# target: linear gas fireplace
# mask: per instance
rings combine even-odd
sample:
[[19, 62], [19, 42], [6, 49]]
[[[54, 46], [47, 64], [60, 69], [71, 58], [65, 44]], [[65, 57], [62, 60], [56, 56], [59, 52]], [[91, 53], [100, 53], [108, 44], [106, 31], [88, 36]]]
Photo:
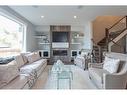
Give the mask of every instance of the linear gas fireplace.
[[63, 50], [59, 49], [60, 50], [53, 50], [53, 56], [67, 56], [68, 55], [68, 51], [67, 50]]

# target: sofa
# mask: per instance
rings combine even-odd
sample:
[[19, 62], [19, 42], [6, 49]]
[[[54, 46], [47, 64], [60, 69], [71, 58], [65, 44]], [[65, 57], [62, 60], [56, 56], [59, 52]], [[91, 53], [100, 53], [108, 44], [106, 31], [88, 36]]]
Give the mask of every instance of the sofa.
[[44, 59], [40, 57], [39, 52], [34, 52], [30, 53], [30, 52], [28, 53], [22, 53], [19, 55], [15, 56], [15, 59], [9, 63], [8, 64], [4, 64], [0, 65], [0, 88], [3, 89], [29, 89], [33, 86], [37, 79], [40, 75], [44, 69], [47, 65], [47, 59]]
[[[89, 63], [89, 67], [88, 71], [89, 73], [89, 77], [93, 83], [98, 87], [96, 88], [105, 89], [124, 89], [126, 88], [127, 80], [127, 54], [116, 53], [112, 52], [109, 52], [105, 53], [105, 58], [104, 62], [100, 63]], [[107, 62], [107, 58], [109, 58], [108, 60]]]

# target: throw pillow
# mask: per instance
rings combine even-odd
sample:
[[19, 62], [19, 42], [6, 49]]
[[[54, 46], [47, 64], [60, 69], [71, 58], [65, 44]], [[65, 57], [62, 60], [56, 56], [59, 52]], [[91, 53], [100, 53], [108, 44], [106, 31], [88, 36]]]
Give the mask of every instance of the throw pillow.
[[39, 54], [37, 53], [33, 53], [26, 55], [27, 58], [29, 63], [31, 63], [40, 59]]
[[18, 76], [19, 75], [19, 71], [17, 66], [17, 62], [16, 64], [15, 60], [11, 61], [10, 63], [6, 64], [0, 65], [0, 87], [3, 88], [1, 87], [7, 84], [12, 80]]
[[25, 52], [27, 53], [21, 53], [24, 63], [25, 64], [29, 63], [28, 62], [27, 55], [31, 53], [29, 52]]
[[119, 70], [118, 69], [120, 63], [120, 60], [119, 59], [115, 59], [110, 57], [105, 57], [103, 68], [104, 69], [111, 73], [115, 73]]
[[81, 52], [81, 56], [84, 57], [86, 57], [88, 54], [88, 52]]
[[39, 52], [34, 52], [36, 60], [39, 60], [40, 58]]
[[18, 69], [19, 68], [24, 65], [24, 61], [22, 56], [21, 55], [17, 55], [15, 58], [16, 61], [18, 65]]

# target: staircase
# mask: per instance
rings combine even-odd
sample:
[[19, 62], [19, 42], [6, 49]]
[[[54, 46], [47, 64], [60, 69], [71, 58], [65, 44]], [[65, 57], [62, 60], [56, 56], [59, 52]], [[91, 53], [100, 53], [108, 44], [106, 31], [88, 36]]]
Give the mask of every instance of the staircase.
[[100, 63], [100, 47], [97, 45], [93, 45], [92, 60], [92, 63]]
[[[94, 44], [93, 49], [95, 52], [95, 54], [101, 54], [99, 55], [95, 55], [95, 59], [97, 57], [101, 59], [101, 60], [97, 62], [102, 62], [104, 60], [104, 56], [103, 53], [106, 52], [110, 52], [113, 50], [111, 49], [113, 45], [115, 45], [119, 47], [121, 47], [121, 49], [124, 48], [124, 52], [120, 52], [122, 53], [126, 53], [125, 45], [124, 47], [123, 47], [116, 43], [122, 38], [126, 36], [124, 35], [127, 35], [127, 16], [126, 16], [122, 18], [109, 28], [106, 28], [105, 31], [105, 36], [102, 40], [98, 42], [96, 46]], [[97, 50], [97, 46], [98, 47], [100, 48], [98, 52]], [[99, 56], [101, 57], [98, 57]]]

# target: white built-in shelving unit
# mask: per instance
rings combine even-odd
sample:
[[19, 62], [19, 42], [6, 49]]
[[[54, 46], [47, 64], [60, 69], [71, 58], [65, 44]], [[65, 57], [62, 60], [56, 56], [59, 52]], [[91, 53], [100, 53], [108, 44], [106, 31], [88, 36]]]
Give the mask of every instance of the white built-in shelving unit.
[[40, 45], [50, 45], [52, 43], [43, 43], [39, 42]]

